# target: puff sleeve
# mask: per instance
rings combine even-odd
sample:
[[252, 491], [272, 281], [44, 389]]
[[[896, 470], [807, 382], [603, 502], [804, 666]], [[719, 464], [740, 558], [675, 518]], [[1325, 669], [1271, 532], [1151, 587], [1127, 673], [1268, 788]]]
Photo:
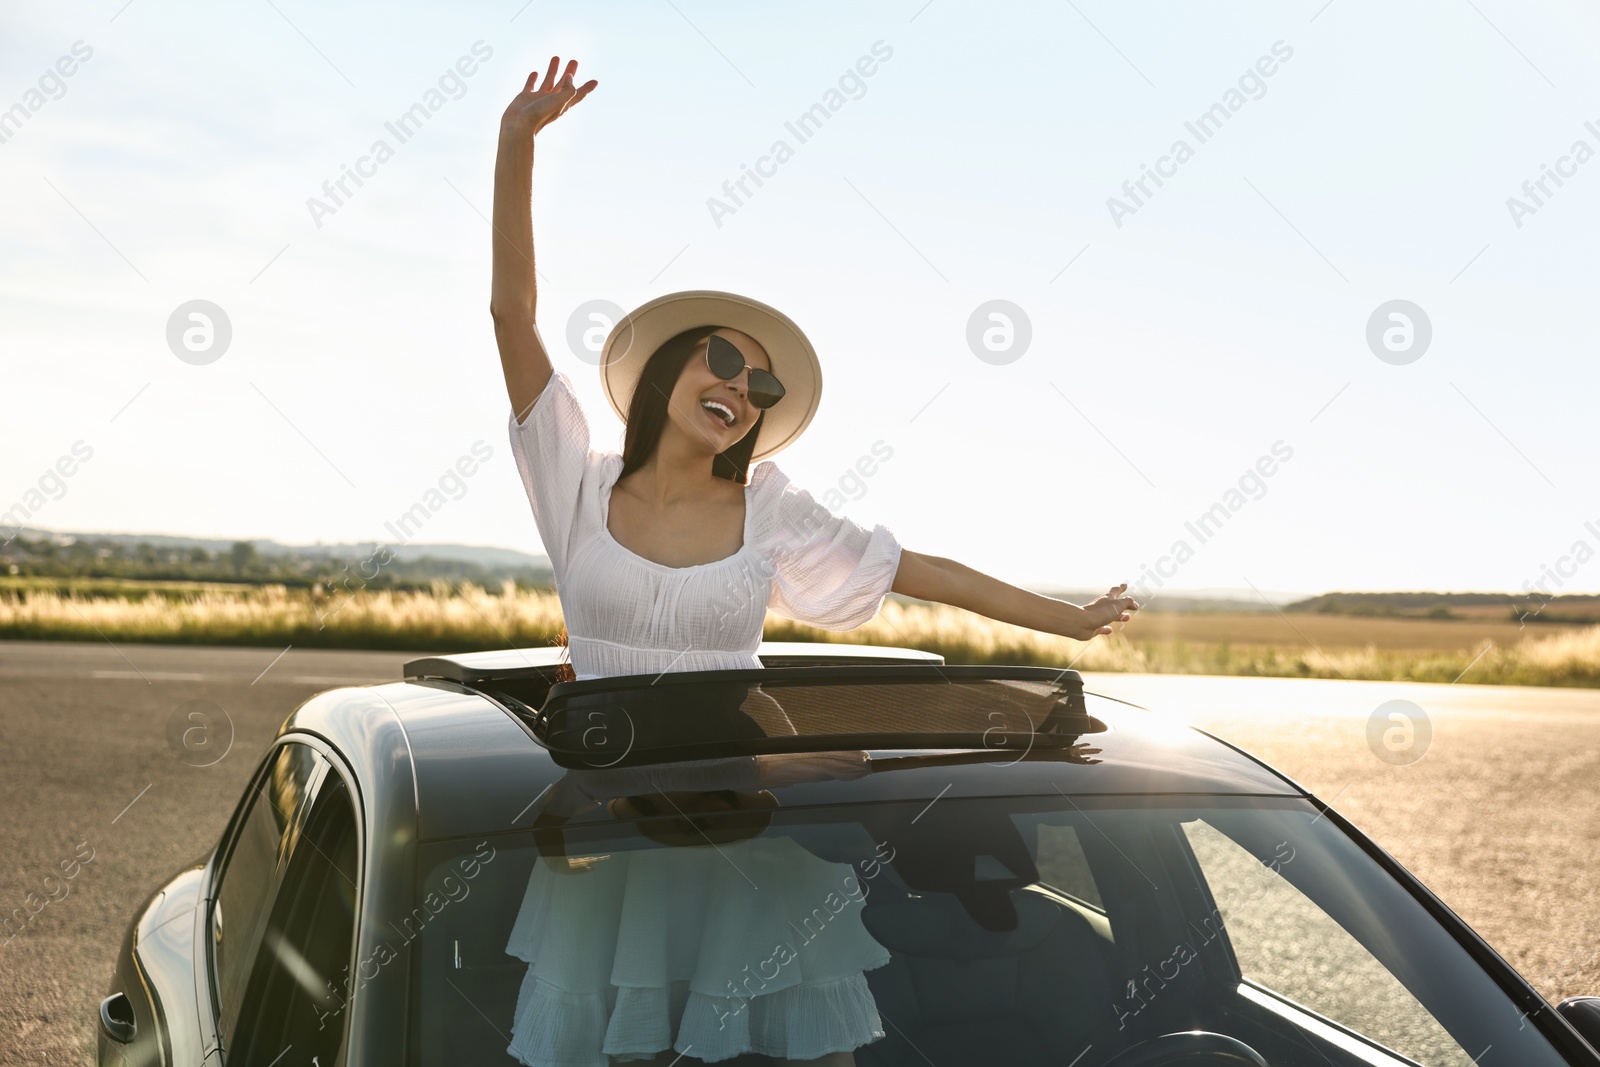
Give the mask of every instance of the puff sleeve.
[[806, 492], [792, 485], [769, 461], [765, 466], [762, 490], [765, 534], [772, 574], [769, 608], [776, 614], [825, 629], [849, 630], [868, 622], [878, 611], [895, 578], [902, 548], [891, 532], [881, 524], [868, 529], [846, 517], [835, 515]]
[[554, 371], [523, 422], [518, 424], [514, 410], [509, 417], [509, 432], [512, 451], [535, 517], [538, 532], [556, 576], [563, 574], [578, 515], [580, 486], [589, 457], [589, 428], [585, 415], [566, 375]]

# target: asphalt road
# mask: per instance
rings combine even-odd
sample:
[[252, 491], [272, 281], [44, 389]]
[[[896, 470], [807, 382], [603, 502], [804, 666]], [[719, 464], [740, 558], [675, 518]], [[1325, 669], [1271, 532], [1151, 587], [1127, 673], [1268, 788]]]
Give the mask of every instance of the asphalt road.
[[[0, 915], [25, 905], [28, 892], [46, 899], [43, 878], [62, 875], [61, 862], [93, 856], [34, 919], [0, 947], [0, 1065], [87, 1064], [94, 1062], [96, 1004], [106, 994], [123, 930], [136, 907], [168, 877], [212, 848], [259, 758], [288, 714], [310, 696], [334, 686], [399, 680], [403, 662], [420, 654], [290, 650], [274, 663], [280, 649], [0, 641], [0, 869]], [[199, 700], [221, 705], [232, 725], [232, 746], [210, 767], [183, 763], [167, 741], [167, 723], [187, 702]]]
[[[96, 1004], [104, 996], [123, 930], [137, 905], [177, 870], [210, 851], [259, 757], [286, 716], [306, 698], [334, 686], [398, 680], [409, 654], [108, 644], [0, 641], [0, 916], [43, 891], [43, 879], [89, 854], [61, 894], [0, 947], [0, 1066], [93, 1063]], [[1365, 828], [1496, 946], [1550, 1000], [1600, 990], [1600, 691], [1243, 678], [1094, 675], [1088, 687], [1200, 725], [1272, 762]], [[1433, 733], [1429, 752], [1410, 766], [1395, 766], [1378, 758], [1367, 739], [1371, 715], [1391, 699], [1408, 699], [1426, 712]], [[221, 706], [234, 736], [209, 767], [186, 764], [168, 740], [169, 723], [193, 700]]]

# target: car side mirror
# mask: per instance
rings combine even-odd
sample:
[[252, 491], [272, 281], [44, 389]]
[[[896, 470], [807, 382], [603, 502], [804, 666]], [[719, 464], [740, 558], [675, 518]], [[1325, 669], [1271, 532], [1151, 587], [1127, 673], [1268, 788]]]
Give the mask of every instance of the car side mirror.
[[118, 992], [105, 998], [101, 1003], [99, 1009], [100, 1027], [104, 1034], [112, 1040], [120, 1044], [132, 1043], [136, 1034], [136, 1020], [132, 1005], [124, 993]]
[[1595, 1050], [1600, 1050], [1600, 997], [1591, 996], [1567, 997], [1556, 1006], [1556, 1010]]

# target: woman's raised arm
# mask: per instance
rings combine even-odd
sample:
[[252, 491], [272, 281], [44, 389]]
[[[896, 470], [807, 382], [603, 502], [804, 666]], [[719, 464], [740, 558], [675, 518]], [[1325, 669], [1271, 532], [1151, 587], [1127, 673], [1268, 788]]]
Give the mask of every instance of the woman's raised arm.
[[1113, 632], [1110, 621], [1128, 621], [1139, 606], [1133, 598], [1124, 596], [1127, 582], [1111, 588], [1107, 594], [1086, 605], [1080, 606], [1020, 589], [952, 560], [902, 549], [899, 566], [890, 590], [909, 597], [948, 604], [1005, 622], [1082, 641]]
[[554, 370], [535, 325], [536, 283], [531, 214], [531, 177], [535, 134], [589, 93], [598, 83], [594, 79], [575, 89], [573, 82], [578, 61], [570, 60], [564, 74], [558, 82], [559, 57], [553, 56], [542, 87], [536, 89], [537, 71], [529, 74], [524, 89], [508, 106], [502, 116], [495, 170], [492, 216], [493, 262], [490, 310], [511, 405], [520, 423], [547, 383]]

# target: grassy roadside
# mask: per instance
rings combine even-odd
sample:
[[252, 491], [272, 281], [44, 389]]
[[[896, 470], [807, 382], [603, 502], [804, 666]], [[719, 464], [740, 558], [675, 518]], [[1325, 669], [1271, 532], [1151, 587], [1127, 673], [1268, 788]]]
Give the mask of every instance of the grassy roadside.
[[[1341, 617], [1248, 615], [1179, 616], [1143, 613], [1116, 634], [1082, 643], [1001, 624], [947, 606], [888, 601], [874, 620], [851, 632], [822, 631], [771, 615], [765, 628], [768, 639], [845, 641], [910, 646], [941, 652], [950, 662], [1072, 665], [1091, 671], [1242, 675], [1600, 687], [1600, 626], [1529, 627], [1418, 620], [1373, 624]], [[506, 584], [495, 590], [436, 582], [428, 592], [290, 590], [281, 585], [233, 586], [209, 583], [147, 583], [106, 581], [67, 589], [33, 582], [0, 584], [0, 638], [404, 650], [471, 650], [552, 644], [563, 620], [556, 594]]]

